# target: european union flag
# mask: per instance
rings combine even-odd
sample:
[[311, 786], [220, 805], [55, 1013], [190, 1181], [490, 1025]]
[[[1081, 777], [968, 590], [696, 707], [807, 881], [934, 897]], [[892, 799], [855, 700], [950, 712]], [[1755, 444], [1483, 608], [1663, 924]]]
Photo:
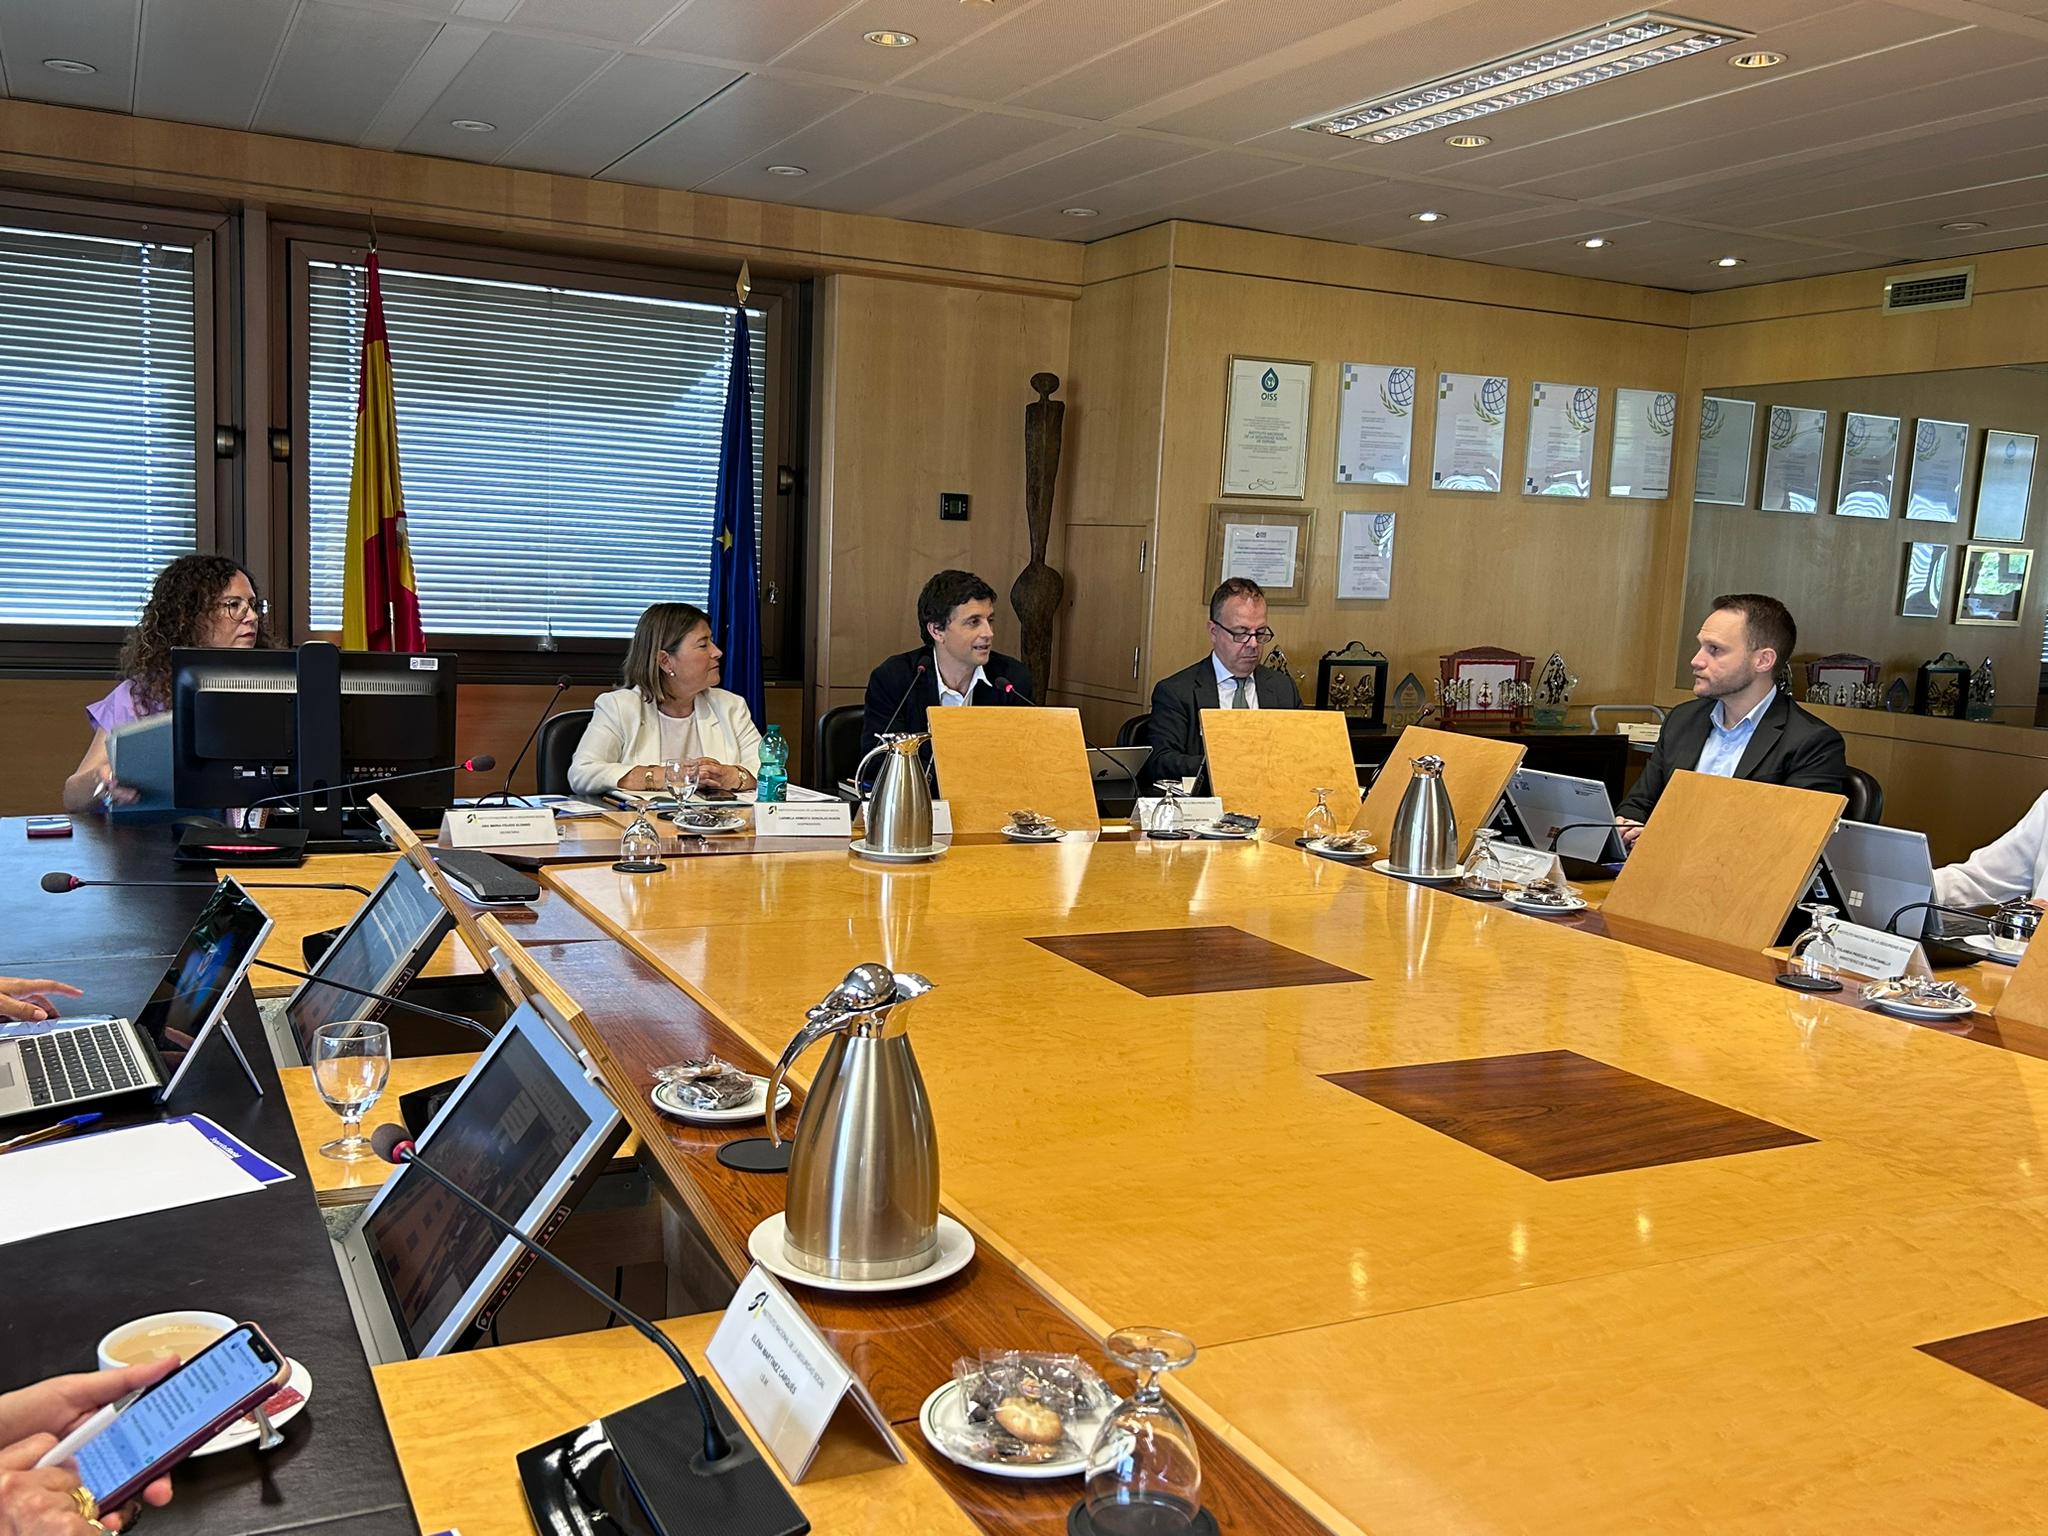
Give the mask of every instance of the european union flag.
[[754, 458], [752, 436], [750, 334], [744, 305], [737, 309], [722, 428], [716, 499], [718, 530], [714, 546], [709, 606], [714, 641], [724, 653], [721, 686], [745, 698], [757, 722], [764, 718], [757, 557], [754, 504]]

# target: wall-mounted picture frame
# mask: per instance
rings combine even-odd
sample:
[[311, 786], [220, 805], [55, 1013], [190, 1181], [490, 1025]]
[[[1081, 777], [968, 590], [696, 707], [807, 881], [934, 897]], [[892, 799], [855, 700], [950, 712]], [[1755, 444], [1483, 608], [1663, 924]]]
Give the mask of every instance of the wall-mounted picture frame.
[[1506, 419], [1509, 413], [1510, 380], [1504, 376], [1439, 372], [1434, 425], [1431, 489], [1441, 491], [1495, 493], [1501, 490]]
[[1759, 501], [1762, 510], [1808, 514], [1819, 511], [1827, 411], [1775, 404], [1769, 410], [1764, 473]]
[[1912, 542], [1904, 545], [1903, 570], [1898, 615], [1905, 618], [1942, 619], [1948, 611], [1946, 597], [1951, 551], [1948, 545], [1937, 543]]
[[1694, 498], [1696, 502], [1740, 507], [1748, 505], [1756, 406], [1753, 401], [1707, 396], [1702, 401], [1696, 458]]
[[1848, 412], [1845, 419], [1835, 511], [1839, 517], [1889, 519], [1892, 515], [1901, 425], [1899, 417]]
[[1315, 508], [1249, 506], [1240, 502], [1211, 503], [1212, 516], [1208, 555], [1208, 578], [1203, 595], [1228, 578], [1243, 577], [1257, 582], [1272, 605], [1300, 605], [1308, 603], [1307, 563], [1312, 546]]
[[1390, 599], [1397, 513], [1347, 509], [1340, 514], [1340, 543], [1335, 595], [1338, 601]]
[[2019, 542], [2025, 538], [2032, 482], [2039, 449], [2039, 436], [1990, 428], [1984, 436], [1971, 538], [1982, 541]]
[[2032, 553], [2029, 549], [1998, 545], [1972, 544], [1965, 547], [1953, 619], [1959, 625], [2017, 627], [2024, 616]]
[[1969, 429], [1966, 423], [1924, 418], [1916, 422], [1904, 517], [1909, 519], [1955, 523], [1960, 513], [1960, 494]]
[[1222, 457], [1222, 496], [1299, 499], [1306, 495], [1307, 442], [1314, 366], [1308, 361], [1232, 356], [1228, 363]]
[[1340, 366], [1335, 478], [1338, 484], [1408, 485], [1410, 480], [1414, 419], [1417, 401], [1417, 370], [1411, 366], [1345, 362]]

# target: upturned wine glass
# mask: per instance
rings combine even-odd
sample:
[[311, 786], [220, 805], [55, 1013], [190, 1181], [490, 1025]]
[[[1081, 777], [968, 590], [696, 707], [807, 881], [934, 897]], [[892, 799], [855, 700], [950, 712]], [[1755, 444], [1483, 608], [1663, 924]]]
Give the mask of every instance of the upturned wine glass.
[[1134, 1393], [1110, 1413], [1087, 1455], [1083, 1504], [1094, 1529], [1106, 1536], [1176, 1536], [1189, 1530], [1200, 1512], [1201, 1469], [1198, 1451], [1190, 1426], [1165, 1398], [1159, 1376], [1190, 1364], [1197, 1354], [1194, 1342], [1181, 1333], [1158, 1327], [1130, 1327], [1111, 1334], [1104, 1344], [1109, 1357], [1137, 1373]]
[[1317, 798], [1314, 805], [1304, 817], [1302, 833], [1305, 840], [1315, 840], [1333, 835], [1337, 830], [1336, 820], [1327, 803], [1328, 788], [1318, 787], [1315, 792]]

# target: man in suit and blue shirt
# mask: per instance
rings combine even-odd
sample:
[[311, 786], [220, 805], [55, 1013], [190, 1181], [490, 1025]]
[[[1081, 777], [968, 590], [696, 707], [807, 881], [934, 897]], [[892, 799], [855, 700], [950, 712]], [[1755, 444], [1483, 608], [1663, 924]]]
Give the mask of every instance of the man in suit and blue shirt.
[[928, 579], [918, 598], [917, 615], [924, 645], [888, 658], [872, 671], [866, 688], [861, 749], [864, 757], [881, 733], [925, 732], [929, 710], [940, 707], [1036, 704], [1030, 671], [1021, 660], [994, 651], [996, 593], [974, 573], [945, 569]]
[[1843, 792], [1847, 771], [1844, 742], [1838, 732], [1776, 688], [1775, 675], [1781, 659], [1790, 656], [1796, 644], [1796, 625], [1779, 600], [1759, 593], [1719, 596], [1698, 633], [1698, 649], [1692, 659], [1695, 699], [1672, 709], [1663, 724], [1648, 767], [1618, 808], [1617, 821], [1623, 842], [1632, 846], [1674, 771], [1685, 770], [1835, 793]]
[[1148, 738], [1152, 751], [1139, 776], [1145, 793], [1160, 779], [1206, 778], [1205, 752], [1199, 711], [1206, 708], [1295, 709], [1302, 707], [1293, 679], [1283, 670], [1260, 667], [1264, 651], [1275, 635], [1266, 622], [1268, 602], [1259, 584], [1246, 578], [1228, 578], [1213, 592], [1209, 605], [1210, 653], [1201, 660], [1161, 680], [1153, 689]]

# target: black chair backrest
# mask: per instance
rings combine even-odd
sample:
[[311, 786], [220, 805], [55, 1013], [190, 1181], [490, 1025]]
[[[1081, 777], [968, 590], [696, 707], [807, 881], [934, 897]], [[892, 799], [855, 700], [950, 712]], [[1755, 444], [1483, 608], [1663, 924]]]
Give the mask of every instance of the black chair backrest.
[[593, 716], [593, 709], [563, 711], [546, 722], [540, 730], [535, 749], [535, 770], [537, 791], [542, 794], [567, 795], [571, 793], [568, 775], [569, 768], [581, 739]]
[[863, 705], [849, 704], [828, 709], [819, 718], [815, 742], [812, 787], [830, 794], [840, 782], [852, 776], [858, 764], [864, 712]]
[[1845, 814], [1847, 819], [1877, 825], [1881, 820], [1884, 804], [1884, 793], [1878, 780], [1865, 770], [1850, 765], [1847, 774], [1844, 790], [1848, 802]]
[[1120, 728], [1117, 736], [1116, 745], [1121, 746], [1151, 745], [1149, 725], [1152, 715], [1148, 712], [1127, 719]]

